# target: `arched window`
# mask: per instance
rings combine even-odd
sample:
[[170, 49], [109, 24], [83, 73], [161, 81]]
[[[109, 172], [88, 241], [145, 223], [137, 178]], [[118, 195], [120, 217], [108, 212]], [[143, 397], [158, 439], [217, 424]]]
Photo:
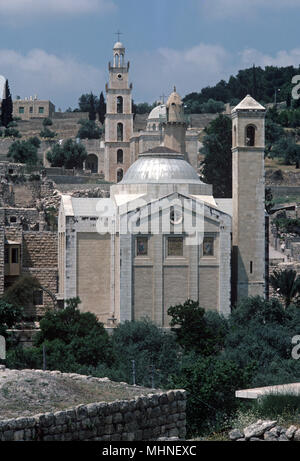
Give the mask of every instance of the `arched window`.
[[120, 182], [122, 180], [123, 176], [123, 171], [122, 169], [118, 169], [117, 172], [117, 182]]
[[156, 132], [156, 124], [153, 124], [152, 128], [154, 132], [155, 130]]
[[117, 113], [123, 113], [123, 98], [122, 96], [118, 96], [117, 99]]
[[246, 143], [245, 141], [246, 146], [255, 146], [255, 126], [253, 125], [248, 125], [246, 128]]
[[123, 164], [123, 150], [121, 149], [120, 148], [117, 152], [117, 163], [119, 164]]
[[117, 141], [123, 141], [123, 125], [122, 123], [118, 123], [117, 126]]

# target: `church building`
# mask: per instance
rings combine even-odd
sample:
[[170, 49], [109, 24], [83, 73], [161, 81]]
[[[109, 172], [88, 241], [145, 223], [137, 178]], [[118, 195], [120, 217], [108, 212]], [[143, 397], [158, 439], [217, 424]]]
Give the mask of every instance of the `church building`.
[[[164, 119], [156, 130], [160, 139], [156, 146], [146, 147], [132, 163], [129, 134], [132, 127], [131, 88], [128, 84], [128, 66], [124, 62], [124, 47], [117, 43], [108, 88], [108, 109], [105, 134], [106, 138], [105, 157], [107, 174], [115, 175], [109, 198], [76, 198], [66, 195], [62, 196], [59, 214], [59, 297], [64, 300], [77, 296], [81, 299], [80, 309], [94, 313], [108, 327], [127, 320], [138, 320], [146, 317], [163, 327], [169, 327], [168, 307], [191, 299], [207, 310], [214, 310], [226, 316], [230, 313], [231, 305], [245, 296], [254, 295], [265, 296], [265, 225], [264, 186], [265, 108], [248, 95], [232, 110], [233, 130], [233, 199], [220, 199], [213, 196], [212, 186], [202, 182], [187, 153], [186, 121], [182, 101], [175, 88], [163, 109]], [[197, 150], [192, 154], [197, 157]]]

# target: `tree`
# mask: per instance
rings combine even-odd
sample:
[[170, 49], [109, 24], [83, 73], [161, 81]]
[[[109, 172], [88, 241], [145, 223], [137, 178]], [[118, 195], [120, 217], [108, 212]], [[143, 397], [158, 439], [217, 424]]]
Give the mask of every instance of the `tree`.
[[54, 138], [57, 134], [53, 131], [49, 129], [49, 126], [52, 126], [53, 124], [52, 120], [49, 118], [45, 118], [43, 121], [43, 129], [40, 133], [40, 136], [43, 138], [47, 138], [51, 139]]
[[275, 143], [272, 149], [271, 154], [272, 157], [279, 157], [283, 159], [283, 161], [286, 165], [290, 165], [295, 164], [296, 168], [299, 168], [300, 162], [300, 146], [295, 142], [295, 138], [292, 136], [286, 136], [288, 137], [283, 137], [279, 139], [279, 141]]
[[95, 367], [100, 364], [105, 364], [112, 363], [112, 356], [110, 340], [108, 335], [102, 323], [98, 321], [97, 317], [93, 314], [89, 312], [81, 313], [78, 307], [80, 300], [79, 298], [73, 298], [66, 301], [66, 305], [65, 309], [52, 311], [48, 310], [40, 322], [40, 330], [36, 335], [34, 343], [35, 347], [21, 351], [13, 351], [8, 355], [7, 362], [9, 366], [41, 368], [43, 352], [43, 346], [45, 347], [47, 359], [47, 368], [64, 372], [78, 372], [83, 371], [89, 367]]
[[87, 152], [84, 146], [80, 143], [75, 142], [71, 139], [67, 139], [62, 146], [56, 143], [52, 148], [47, 154], [47, 159], [51, 164], [51, 166], [59, 167], [64, 166], [69, 169], [74, 168], [82, 168], [83, 163], [87, 156]]
[[96, 120], [96, 110], [97, 100], [95, 96], [94, 96], [91, 91], [89, 98], [89, 120], [94, 121]]
[[100, 139], [100, 138], [102, 134], [102, 130], [98, 127], [96, 125], [95, 121], [91, 120], [86, 120], [82, 119], [78, 122], [81, 126], [78, 131], [77, 136], [78, 138], [83, 139]]
[[2, 100], [1, 115], [1, 124], [6, 127], [7, 127], [9, 123], [13, 121], [13, 104], [9, 86], [8, 81], [9, 80], [6, 80], [5, 87], [5, 93], [6, 97]]
[[14, 141], [9, 148], [8, 155], [7, 153], [8, 158], [12, 158], [15, 162], [28, 164], [29, 165], [36, 165], [38, 161], [38, 157], [37, 153], [40, 142], [37, 137], [33, 137], [28, 139], [27, 141]]
[[6, 128], [5, 127], [4, 136], [6, 137], [21, 138], [21, 134], [19, 132], [17, 128], [17, 122], [13, 120], [14, 121], [9, 122]]
[[39, 281], [34, 277], [28, 274], [26, 274], [19, 277], [16, 282], [11, 285], [5, 292], [2, 298], [4, 301], [12, 305], [16, 308], [21, 308], [25, 311], [34, 307], [34, 293], [36, 290], [41, 288]]
[[155, 383], [155, 387], [168, 387], [170, 374], [178, 371], [179, 367], [179, 347], [175, 339], [174, 335], [164, 331], [147, 319], [143, 319], [135, 322], [126, 321], [120, 324], [115, 328], [111, 339], [112, 343], [114, 362], [113, 369], [109, 371], [111, 378], [132, 383], [132, 360], [135, 360], [136, 383], [140, 385], [151, 386], [151, 378], [152, 372]]
[[275, 143], [279, 142], [280, 139], [285, 136], [284, 130], [280, 124], [274, 122], [271, 118], [267, 116], [266, 118], [265, 125], [265, 135], [266, 145], [265, 154], [267, 155], [271, 152], [272, 148]]
[[23, 311], [22, 307], [16, 306], [7, 302], [3, 299], [0, 299], [0, 335], [7, 336], [7, 334], [6, 330], [13, 327], [15, 324], [21, 320], [23, 312]]
[[284, 270], [275, 270], [270, 276], [269, 280], [271, 285], [275, 291], [283, 297], [285, 304], [286, 309], [292, 302], [300, 293], [300, 278], [297, 274], [295, 270], [291, 269], [286, 269]]
[[98, 116], [99, 120], [103, 126], [105, 120], [106, 110], [106, 106], [104, 96], [102, 91], [100, 94], [98, 106]]
[[214, 318], [207, 319], [204, 309], [200, 307], [198, 302], [188, 300], [182, 304], [168, 307], [168, 315], [172, 317], [170, 324], [171, 327], [177, 327], [172, 329], [176, 334], [178, 343], [183, 347], [185, 351], [194, 351], [204, 356], [210, 355], [217, 352], [221, 349], [226, 333], [226, 321], [220, 317], [218, 319]]
[[220, 115], [214, 120], [213, 120], [205, 130], [206, 135], [205, 136], [203, 142], [204, 147], [200, 151], [205, 157], [202, 163], [202, 173], [204, 181], [213, 185], [214, 195], [215, 197], [224, 198], [232, 198], [232, 153], [231, 149], [232, 145], [232, 122], [226, 115]]

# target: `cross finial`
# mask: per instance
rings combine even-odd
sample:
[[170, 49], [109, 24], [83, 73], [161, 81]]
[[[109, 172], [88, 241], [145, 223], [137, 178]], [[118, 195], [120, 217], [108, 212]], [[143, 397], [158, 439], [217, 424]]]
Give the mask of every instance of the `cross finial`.
[[166, 95], [164, 93], [160, 96], [161, 102], [162, 100], [162, 104], [164, 104]]
[[123, 35], [123, 33], [118, 30], [118, 31], [114, 34], [118, 36], [118, 41], [120, 41], [120, 35]]

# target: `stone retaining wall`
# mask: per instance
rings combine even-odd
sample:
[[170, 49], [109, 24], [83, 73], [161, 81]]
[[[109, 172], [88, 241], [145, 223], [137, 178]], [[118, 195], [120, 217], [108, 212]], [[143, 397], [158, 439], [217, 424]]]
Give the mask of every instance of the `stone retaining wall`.
[[[179, 437], [184, 439], [186, 434], [186, 390], [172, 390], [159, 393], [155, 390], [153, 394], [149, 394], [130, 400], [118, 400], [110, 403], [100, 402], [82, 405], [69, 409], [52, 413], [39, 414], [31, 417], [23, 417], [0, 421], [0, 441], [73, 441], [82, 440], [105, 441], [122, 441], [155, 440], [162, 437]], [[88, 376], [84, 378], [101, 381], [109, 379], [106, 378], [93, 378]], [[63, 374], [71, 378], [78, 379], [78, 374]], [[52, 372], [46, 371], [45, 374], [50, 373], [54, 374], [59, 372]]]

